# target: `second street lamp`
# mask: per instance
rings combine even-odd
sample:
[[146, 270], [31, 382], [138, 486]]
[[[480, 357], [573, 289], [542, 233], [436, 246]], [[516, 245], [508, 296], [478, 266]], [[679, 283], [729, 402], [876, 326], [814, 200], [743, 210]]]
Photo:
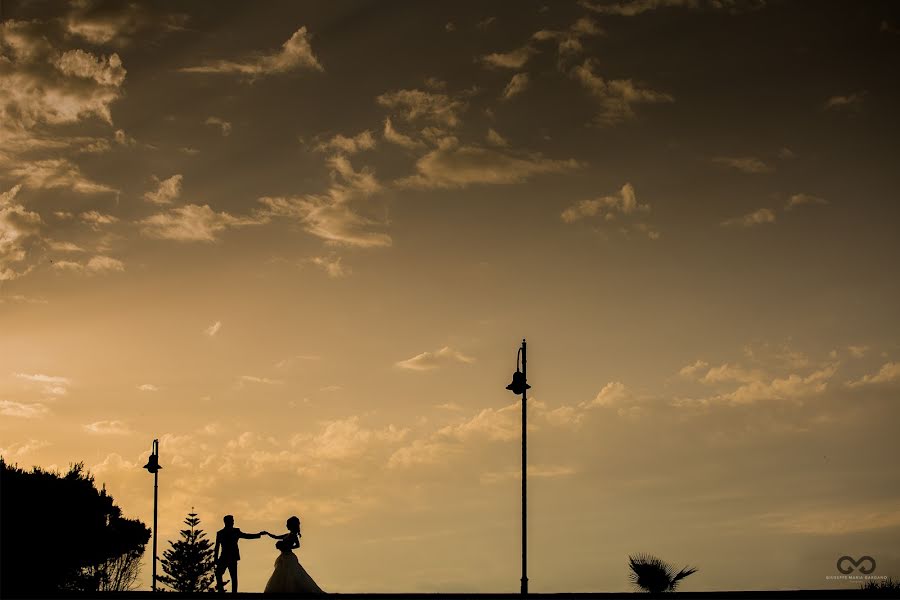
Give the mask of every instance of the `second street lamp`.
[[143, 468], [154, 475], [153, 525], [153, 542], [152, 551], [153, 555], [152, 568], [152, 590], [157, 592], [157, 544], [158, 516], [158, 471], [162, 468], [159, 464], [159, 443], [158, 439], [154, 439], [152, 445], [152, 450], [147, 463]]
[[[522, 513], [522, 565], [521, 594], [528, 594], [527, 563], [527, 482], [526, 478], [527, 444], [527, 437], [526, 416], [527, 412], [526, 399], [526, 392], [531, 386], [527, 384], [526, 371], [526, 342], [524, 338], [517, 357], [517, 365], [512, 381], [506, 388], [516, 394], [522, 396]], [[521, 371], [518, 369], [521, 361]]]

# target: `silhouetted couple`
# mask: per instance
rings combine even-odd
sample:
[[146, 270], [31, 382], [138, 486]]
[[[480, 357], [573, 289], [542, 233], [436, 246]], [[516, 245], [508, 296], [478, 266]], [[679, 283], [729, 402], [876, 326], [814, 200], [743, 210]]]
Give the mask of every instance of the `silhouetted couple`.
[[300, 564], [292, 549], [300, 547], [300, 520], [295, 515], [288, 519], [286, 524], [288, 532], [281, 535], [275, 535], [265, 531], [253, 534], [243, 532], [234, 526], [234, 516], [228, 515], [223, 518], [225, 527], [217, 532], [214, 552], [217, 589], [220, 593], [224, 591], [223, 575], [227, 569], [231, 577], [232, 592], [238, 592], [238, 582], [237, 563], [240, 559], [238, 544], [239, 539], [259, 539], [263, 534], [278, 540], [275, 546], [280, 552], [275, 562], [275, 568], [265, 587], [265, 593], [324, 593]]

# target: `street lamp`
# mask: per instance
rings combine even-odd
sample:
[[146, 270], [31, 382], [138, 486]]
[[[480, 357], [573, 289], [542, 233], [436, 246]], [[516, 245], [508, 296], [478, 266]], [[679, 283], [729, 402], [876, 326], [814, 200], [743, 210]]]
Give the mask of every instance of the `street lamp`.
[[[527, 563], [527, 500], [527, 482], [526, 478], [527, 442], [526, 413], [526, 391], [531, 388], [526, 379], [526, 342], [524, 338], [518, 352], [516, 369], [512, 381], [506, 388], [517, 395], [521, 394], [522, 398], [522, 510], [522, 567], [521, 594], [528, 594]], [[521, 361], [521, 371], [518, 369]]]
[[153, 518], [153, 541], [152, 552], [153, 556], [152, 569], [152, 591], [157, 591], [156, 580], [157, 582], [157, 549], [158, 509], [158, 471], [162, 468], [159, 464], [159, 444], [158, 439], [154, 439], [152, 445], [152, 450], [147, 463], [143, 468], [154, 475], [154, 495]]

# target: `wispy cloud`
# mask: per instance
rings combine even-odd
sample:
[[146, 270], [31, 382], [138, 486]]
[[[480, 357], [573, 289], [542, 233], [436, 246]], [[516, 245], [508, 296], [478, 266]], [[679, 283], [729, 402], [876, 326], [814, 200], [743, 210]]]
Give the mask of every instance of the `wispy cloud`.
[[900, 362], [887, 362], [875, 373], [865, 375], [859, 379], [847, 382], [847, 386], [853, 388], [891, 383], [900, 381]]
[[785, 207], [785, 210], [791, 210], [798, 207], [808, 205], [823, 205], [828, 204], [828, 201], [820, 197], [809, 194], [801, 193], [793, 194], [789, 199]]
[[594, 120], [600, 125], [609, 126], [637, 117], [633, 105], [640, 104], [667, 103], [674, 102], [674, 98], [666, 93], [639, 86], [630, 79], [607, 80], [595, 73], [596, 61], [589, 59], [572, 69], [572, 76], [587, 89], [599, 104], [599, 111]]
[[762, 208], [738, 217], [733, 218], [720, 222], [724, 226], [737, 226], [750, 227], [765, 224], [774, 223], [776, 220], [776, 215], [773, 210], [766, 208]]
[[174, 208], [166, 212], [155, 214], [140, 221], [142, 235], [153, 238], [173, 240], [181, 242], [216, 242], [219, 234], [227, 229], [258, 225], [268, 222], [268, 218], [264, 216], [235, 216], [225, 212], [216, 212], [208, 205], [190, 204]]
[[507, 84], [502, 94], [502, 100], [508, 100], [524, 92], [528, 88], [530, 81], [528, 73], [516, 73]]
[[181, 193], [183, 178], [181, 174], [176, 174], [162, 180], [155, 176], [152, 177], [157, 186], [156, 190], [152, 190], [144, 193], [143, 199], [154, 204], [169, 204], [178, 199]]
[[433, 370], [438, 368], [455, 364], [471, 364], [476, 360], [448, 346], [446, 346], [434, 352], [427, 351], [405, 360], [399, 361], [395, 365], [403, 369], [419, 371]]
[[71, 380], [67, 377], [42, 374], [14, 373], [16, 378], [35, 384], [40, 386], [44, 393], [51, 396], [61, 396], [68, 394], [68, 388], [71, 384]]
[[[44, 404], [36, 402], [32, 403], [22, 403], [14, 401], [4, 400], [0, 400], [0, 415], [21, 418], [38, 418], [43, 417], [49, 414], [49, 410]], [[8, 455], [0, 451], [0, 454]]]
[[230, 135], [232, 128], [232, 123], [230, 122], [215, 116], [210, 116], [205, 120], [205, 124], [219, 128], [220, 132], [223, 137], [226, 137]]
[[217, 320], [205, 329], [204, 330], [205, 335], [211, 337], [215, 337], [219, 332], [223, 326], [222, 322]]
[[118, 420], [105, 420], [83, 425], [84, 430], [91, 434], [100, 435], [128, 435], [134, 432], [123, 422]]
[[754, 157], [729, 157], [722, 156], [711, 159], [715, 163], [720, 164], [745, 173], [752, 174], [771, 173], [775, 169], [768, 165], [758, 158]]
[[315, 55], [310, 44], [307, 28], [304, 26], [297, 29], [278, 51], [248, 57], [238, 60], [215, 60], [196, 66], [181, 68], [182, 72], [193, 73], [237, 74], [251, 78], [284, 73], [300, 69], [307, 69], [317, 71], [324, 70], [318, 59]]
[[537, 51], [537, 50], [528, 44], [519, 48], [503, 53], [493, 53], [482, 56], [481, 61], [485, 66], [495, 68], [518, 69], [522, 68]]
[[868, 92], [864, 90], [844, 95], [836, 95], [828, 98], [825, 102], [823, 106], [825, 110], [855, 112], [860, 110]]

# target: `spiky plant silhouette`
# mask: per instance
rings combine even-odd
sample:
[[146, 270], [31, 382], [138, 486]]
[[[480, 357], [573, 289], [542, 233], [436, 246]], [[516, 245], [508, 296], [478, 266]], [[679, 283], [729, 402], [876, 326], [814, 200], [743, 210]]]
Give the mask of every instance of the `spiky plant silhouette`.
[[686, 567], [675, 573], [674, 568], [657, 557], [647, 554], [637, 554], [629, 557], [630, 579], [635, 586], [647, 592], [658, 593], [674, 591], [681, 580], [696, 572], [698, 568]]

